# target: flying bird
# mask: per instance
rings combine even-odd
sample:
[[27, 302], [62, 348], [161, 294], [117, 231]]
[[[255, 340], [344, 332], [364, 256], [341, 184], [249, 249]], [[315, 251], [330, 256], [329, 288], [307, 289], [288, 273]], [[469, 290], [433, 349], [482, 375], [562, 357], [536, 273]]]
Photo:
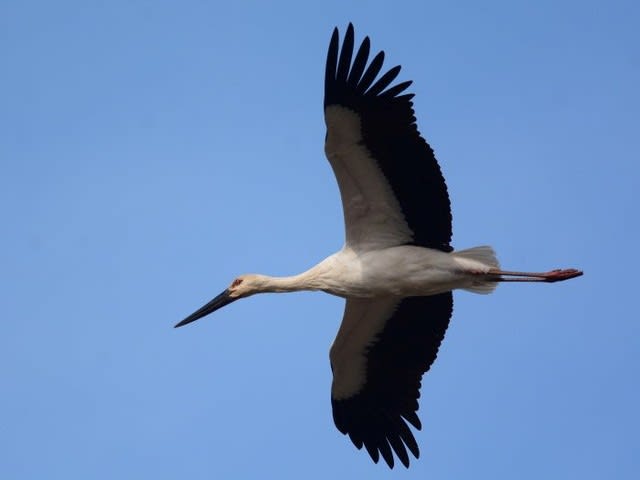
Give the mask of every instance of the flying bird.
[[404, 93], [412, 82], [393, 83], [400, 71], [400, 65], [383, 72], [384, 52], [377, 53], [370, 62], [370, 40], [366, 36], [355, 53], [353, 25], [349, 24], [341, 47], [337, 28], [333, 30], [326, 62], [324, 108], [326, 128], [325, 153], [338, 183], [343, 207], [346, 238], [343, 248], [303, 273], [287, 277], [247, 274], [236, 277], [224, 291], [175, 326], [180, 327], [203, 317], [239, 299], [266, 292], [323, 291], [346, 299], [343, 319], [329, 355], [333, 376], [331, 395], [334, 422], [338, 430], [349, 437], [358, 449], [365, 447], [375, 463], [382, 457], [391, 469], [394, 465], [394, 453], [406, 468], [410, 465], [409, 452], [418, 459], [419, 448], [409, 425], [420, 431], [421, 423], [417, 414], [422, 376], [434, 362], [452, 313], [452, 290], [461, 289], [483, 294], [491, 293], [499, 282], [556, 282], [580, 276], [582, 272], [575, 269], [559, 269], [541, 273], [502, 271], [491, 246], [483, 246], [462, 250], [452, 249], [452, 216], [446, 184], [432, 149], [418, 131], [412, 102], [413, 94]]

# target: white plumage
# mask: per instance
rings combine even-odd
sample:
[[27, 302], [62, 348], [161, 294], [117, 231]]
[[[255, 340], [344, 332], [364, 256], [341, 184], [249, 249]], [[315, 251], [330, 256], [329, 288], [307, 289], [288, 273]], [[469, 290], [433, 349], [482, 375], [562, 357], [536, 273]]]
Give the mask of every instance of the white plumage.
[[381, 51], [369, 62], [370, 40], [365, 38], [354, 56], [354, 31], [350, 23], [340, 50], [338, 31], [334, 29], [327, 58], [325, 84], [326, 155], [337, 179], [343, 204], [346, 238], [344, 248], [302, 274], [289, 277], [275, 277], [253, 274], [237, 277], [226, 290], [177, 325], [188, 324], [234, 301], [257, 293], [320, 290], [346, 299], [343, 321], [330, 351], [333, 380], [331, 392], [334, 421], [339, 431], [348, 435], [358, 448], [365, 447], [375, 462], [382, 456], [390, 468], [394, 465], [394, 453], [405, 466], [409, 466], [408, 450], [418, 459], [419, 449], [408, 423], [420, 430], [421, 424], [417, 414], [421, 378], [434, 361], [452, 312], [452, 289], [464, 289], [478, 293], [489, 293], [502, 281], [537, 281], [554, 282], [582, 275], [576, 269], [556, 270], [544, 273], [502, 271], [491, 247], [485, 246], [456, 251], [451, 247], [451, 213], [446, 185], [432, 150], [418, 132], [411, 101], [413, 94], [401, 94], [412, 82], [391, 85], [401, 68], [396, 66], [380, 76], [385, 56]]

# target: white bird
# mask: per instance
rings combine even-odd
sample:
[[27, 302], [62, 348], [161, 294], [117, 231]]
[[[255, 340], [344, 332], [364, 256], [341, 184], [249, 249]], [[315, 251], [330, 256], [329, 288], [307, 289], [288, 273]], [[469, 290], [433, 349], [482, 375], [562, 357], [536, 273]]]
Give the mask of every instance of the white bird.
[[201, 318], [238, 299], [265, 292], [323, 291], [346, 299], [344, 317], [329, 354], [333, 377], [331, 396], [334, 422], [339, 431], [348, 436], [359, 450], [364, 445], [375, 463], [381, 455], [391, 469], [394, 464], [393, 451], [405, 467], [409, 466], [408, 450], [418, 459], [419, 448], [407, 422], [419, 431], [422, 426], [417, 414], [422, 376], [434, 362], [452, 312], [452, 289], [462, 289], [478, 293], [491, 293], [499, 282], [555, 282], [579, 276], [582, 272], [575, 269], [555, 270], [544, 273], [501, 271], [492, 247], [484, 246], [456, 251], [450, 246], [452, 233], [450, 203], [445, 182], [432, 150], [417, 130], [411, 94], [401, 94], [412, 82], [391, 84], [401, 70], [398, 65], [378, 78], [385, 58], [382, 50], [369, 63], [370, 39], [363, 40], [354, 58], [354, 29], [350, 23], [340, 50], [338, 28], [333, 31], [326, 63], [324, 108], [326, 127], [325, 152], [337, 180], [343, 205], [346, 240], [342, 249], [301, 274], [288, 277], [275, 277], [253, 274], [239, 276], [218, 296], [175, 326], [182, 326]]

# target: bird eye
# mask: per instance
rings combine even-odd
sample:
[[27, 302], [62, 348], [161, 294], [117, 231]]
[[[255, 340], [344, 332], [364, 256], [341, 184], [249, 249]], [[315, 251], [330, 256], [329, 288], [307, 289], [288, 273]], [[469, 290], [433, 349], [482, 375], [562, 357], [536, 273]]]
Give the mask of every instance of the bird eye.
[[242, 283], [243, 281], [242, 279], [238, 278], [234, 280], [231, 285], [232, 289], [234, 287], [236, 287]]

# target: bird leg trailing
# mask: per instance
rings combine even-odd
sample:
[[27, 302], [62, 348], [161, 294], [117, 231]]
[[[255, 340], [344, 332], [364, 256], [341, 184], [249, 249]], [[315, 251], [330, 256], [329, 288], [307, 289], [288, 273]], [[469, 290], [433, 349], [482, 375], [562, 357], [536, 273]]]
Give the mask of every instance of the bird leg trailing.
[[503, 282], [546, 282], [550, 283], [559, 281], [563, 281], [583, 275], [582, 271], [575, 269], [557, 269], [542, 273], [532, 272], [521, 272], [507, 271], [496, 269], [491, 269], [486, 273], [491, 276], [490, 281]]

